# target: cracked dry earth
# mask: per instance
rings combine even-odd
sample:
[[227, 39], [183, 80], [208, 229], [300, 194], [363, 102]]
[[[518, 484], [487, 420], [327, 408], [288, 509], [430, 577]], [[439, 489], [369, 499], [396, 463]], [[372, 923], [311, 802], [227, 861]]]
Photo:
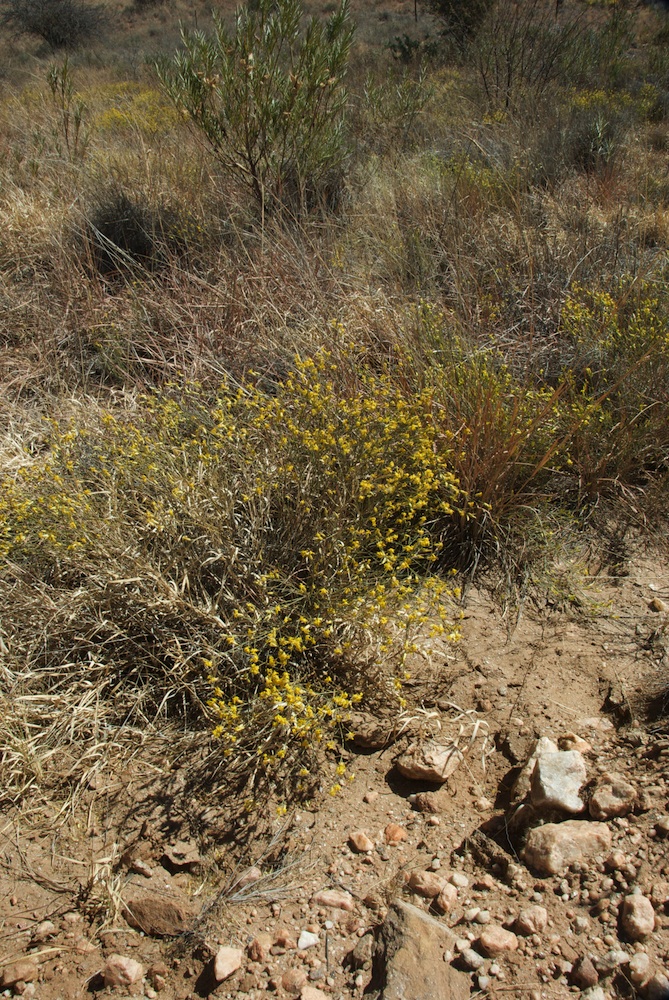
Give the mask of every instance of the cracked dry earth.
[[356, 779], [335, 799], [327, 795], [274, 821], [273, 841], [250, 839], [244, 848], [229, 839], [227, 819], [238, 804], [189, 787], [186, 762], [136, 755], [121, 774], [99, 771], [66, 813], [38, 796], [1, 820], [0, 985], [5, 994], [45, 1000], [129, 995], [175, 1000], [202, 997], [301, 997], [305, 1000], [374, 996], [392, 1000], [421, 1000], [478, 995], [541, 998], [669, 997], [669, 734], [661, 715], [647, 716], [648, 697], [666, 685], [665, 631], [669, 620], [669, 569], [660, 558], [643, 557], [631, 564], [626, 575], [593, 577], [579, 613], [544, 607], [510, 622], [484, 591], [466, 591], [462, 642], [437, 661], [423, 664], [409, 683], [416, 710], [393, 731], [380, 720], [363, 720], [356, 743], [341, 751]]

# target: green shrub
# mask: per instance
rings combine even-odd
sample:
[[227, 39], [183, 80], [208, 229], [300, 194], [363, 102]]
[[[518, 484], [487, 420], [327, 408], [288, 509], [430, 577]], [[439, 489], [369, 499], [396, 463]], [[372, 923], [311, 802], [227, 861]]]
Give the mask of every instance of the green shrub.
[[603, 23], [585, 21], [569, 52], [569, 58], [564, 67], [564, 82], [584, 87], [592, 86], [593, 81], [606, 88], [623, 88], [634, 66], [635, 28], [635, 15], [622, 3], [611, 3]]
[[239, 10], [232, 33], [217, 19], [214, 38], [199, 32], [182, 32], [183, 48], [172, 60], [162, 59], [158, 66], [159, 76], [169, 95], [201, 132], [224, 170], [247, 187], [263, 212], [278, 205], [299, 213], [326, 201], [336, 187], [348, 154], [345, 124], [347, 96], [343, 83], [353, 32], [347, 0], [324, 22], [312, 18], [303, 32], [301, 0], [260, 0]]
[[80, 0], [2, 0], [2, 23], [17, 33], [34, 35], [40, 38], [54, 50], [72, 48], [76, 47], [95, 36], [104, 22], [103, 10], [99, 7], [90, 5]]
[[439, 50], [438, 42], [433, 38], [425, 38], [421, 40], [412, 37], [406, 33], [396, 37], [386, 45], [395, 60], [406, 66], [421, 62], [425, 59], [429, 60], [436, 56]]
[[392, 156], [414, 145], [421, 134], [421, 122], [435, 95], [435, 88], [429, 83], [428, 76], [421, 67], [418, 73], [412, 74], [405, 68], [400, 72], [392, 72], [379, 84], [368, 74], [364, 85], [361, 120], [357, 127], [360, 144], [369, 151], [378, 151]]
[[512, 107], [528, 92], [534, 102], [543, 95], [552, 83], [570, 75], [572, 66], [580, 55], [580, 42], [585, 30], [585, 23], [581, 15], [555, 19], [555, 3], [550, 0], [528, 0], [524, 3], [509, 3], [504, 0], [499, 0], [492, 7], [477, 35], [475, 44], [472, 48], [472, 57], [487, 101], [494, 106]]
[[74, 83], [67, 56], [61, 66], [52, 66], [47, 75], [47, 82], [52, 96], [54, 109], [59, 119], [58, 126], [54, 131], [57, 151], [72, 162], [83, 159], [86, 153], [91, 131], [86, 127], [86, 105], [79, 95], [75, 92]]
[[567, 172], [577, 170], [603, 178], [611, 174], [620, 156], [626, 135], [631, 128], [638, 111], [630, 94], [599, 90], [578, 90], [571, 94], [565, 106], [558, 108], [556, 116], [543, 127], [538, 136], [531, 155], [534, 162], [533, 178], [536, 183], [553, 184], [560, 181]]
[[443, 25], [442, 31], [445, 38], [454, 45], [459, 52], [463, 53], [471, 42], [476, 38], [496, 0], [429, 0], [430, 8]]
[[416, 61], [421, 49], [421, 42], [405, 33], [401, 36], [397, 36], [388, 44], [388, 48], [392, 54], [394, 58], [403, 64], [408, 65]]

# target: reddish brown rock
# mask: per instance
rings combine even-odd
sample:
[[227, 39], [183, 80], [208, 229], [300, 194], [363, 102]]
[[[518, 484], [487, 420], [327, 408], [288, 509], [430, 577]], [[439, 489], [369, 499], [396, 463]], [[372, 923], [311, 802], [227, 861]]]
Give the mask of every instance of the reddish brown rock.
[[124, 916], [129, 924], [150, 936], [160, 937], [177, 936], [190, 928], [194, 915], [183, 907], [169, 900], [156, 897], [144, 897], [128, 901], [125, 905]]
[[331, 1000], [331, 996], [316, 988], [311, 986], [304, 986], [300, 993], [301, 1000]]
[[647, 980], [645, 987], [645, 995], [648, 1000], [666, 1000], [669, 995], [669, 978], [662, 972], [657, 972]]
[[444, 957], [446, 953], [455, 951], [455, 934], [441, 922], [418, 908], [400, 900], [394, 900], [380, 929], [374, 953], [373, 980], [381, 985], [381, 1000], [447, 1000], [470, 1000], [471, 981], [468, 975], [455, 969]]
[[247, 947], [247, 955], [252, 962], [263, 963], [266, 961], [266, 954], [265, 950], [257, 939], [252, 940]]
[[235, 891], [241, 889], [258, 881], [262, 878], [262, 872], [260, 868], [256, 866], [253, 866], [244, 872], [234, 886]]
[[537, 905], [523, 909], [520, 913], [514, 925], [517, 932], [525, 936], [536, 934], [541, 934], [546, 929], [548, 918], [548, 912], [543, 906]]
[[436, 898], [442, 891], [446, 883], [443, 877], [440, 877], [437, 873], [429, 871], [413, 871], [407, 883], [409, 888], [415, 893], [426, 898]]
[[32, 941], [35, 943], [42, 943], [54, 936], [57, 932], [55, 925], [51, 920], [44, 920], [36, 926], [32, 933]]
[[315, 905], [341, 909], [349, 911], [354, 909], [354, 901], [352, 896], [347, 892], [343, 890], [333, 889], [326, 889], [318, 892], [313, 896], [311, 902]]
[[351, 833], [349, 837], [349, 844], [353, 850], [359, 853], [371, 853], [374, 849], [374, 843], [370, 838], [365, 831], [359, 830]]
[[103, 974], [105, 986], [128, 986], [140, 981], [145, 976], [145, 969], [139, 962], [129, 957], [113, 954], [107, 958]]
[[147, 973], [147, 977], [153, 989], [159, 992], [165, 988], [168, 974], [168, 969], [166, 965], [162, 960], [158, 960], [150, 966]]
[[653, 904], [657, 906], [665, 906], [669, 901], [669, 883], [661, 878], [653, 882], [650, 893]]
[[360, 938], [354, 948], [350, 951], [346, 957], [346, 962], [353, 970], [357, 970], [371, 968], [373, 954], [374, 936], [372, 933], [367, 933]]
[[239, 980], [237, 984], [238, 994], [246, 995], [259, 988], [261, 984], [260, 978], [252, 973], [245, 973]]
[[464, 759], [462, 752], [453, 744], [443, 745], [433, 741], [423, 744], [416, 744], [409, 748], [406, 753], [400, 756], [395, 762], [397, 769], [402, 776], [412, 780], [430, 782], [437, 784], [444, 784], [460, 765]]
[[441, 812], [441, 808], [438, 794], [434, 792], [422, 792], [416, 794], [413, 798], [413, 804], [415, 809], [421, 813], [434, 814]]
[[73, 940], [74, 951], [78, 954], [85, 955], [97, 951], [96, 945], [83, 935], [78, 935]]
[[281, 979], [281, 984], [284, 990], [293, 995], [299, 995], [307, 984], [308, 980], [308, 976], [306, 970], [301, 969], [291, 969], [285, 972]]
[[590, 743], [578, 735], [571, 732], [565, 734], [558, 739], [558, 746], [560, 750], [576, 750], [583, 754], [592, 753], [593, 749]]
[[396, 738], [393, 728], [369, 715], [354, 715], [351, 720], [352, 740], [355, 745], [367, 749], [383, 749], [393, 742]]
[[596, 985], [599, 981], [599, 975], [592, 962], [587, 956], [583, 956], [574, 963], [571, 975], [571, 981], [582, 990], [584, 990]]
[[161, 858], [161, 864], [168, 870], [172, 872], [187, 871], [196, 871], [202, 865], [202, 859], [196, 844], [189, 841], [178, 841], [168, 847]]
[[5, 966], [0, 977], [0, 985], [4, 988], [10, 987], [19, 982], [33, 982], [38, 976], [38, 969], [37, 965], [34, 961], [26, 959]]
[[655, 926], [655, 913], [651, 900], [640, 894], [633, 894], [625, 897], [623, 901], [621, 913], [621, 926], [624, 933], [632, 941], [642, 940], [652, 934]]
[[384, 830], [384, 839], [386, 844], [390, 846], [396, 846], [399, 844], [408, 840], [408, 831], [399, 825], [394, 823], [389, 823]]
[[589, 811], [593, 819], [601, 821], [620, 816], [624, 816], [631, 812], [636, 802], [636, 788], [618, 774], [604, 774], [597, 779], [593, 787], [589, 805]]
[[238, 948], [226, 947], [221, 947], [217, 952], [213, 964], [213, 973], [214, 979], [218, 982], [224, 981], [240, 968], [242, 962], [243, 954], [242, 950]]
[[490, 925], [484, 929], [479, 938], [479, 945], [481, 950], [487, 955], [492, 957], [508, 951], [515, 951], [518, 947], [518, 938], [514, 933], [498, 925]]
[[379, 917], [379, 921], [381, 921], [385, 915], [385, 910], [386, 910], [384, 897], [378, 893], [370, 892], [364, 898], [363, 902], [366, 907]]
[[138, 874], [145, 878], [150, 879], [153, 875], [153, 870], [148, 863], [140, 858], [136, 858], [130, 863], [129, 870], [134, 874]]
[[290, 931], [284, 928], [280, 928], [276, 932], [274, 936], [273, 944], [286, 950], [294, 950], [297, 948], [297, 944]]
[[550, 823], [532, 829], [529, 833], [521, 856], [528, 866], [542, 873], [559, 874], [573, 862], [586, 860], [599, 854], [606, 855], [611, 851], [611, 832], [605, 824], [585, 821], [569, 820], [558, 824]]
[[457, 888], [453, 885], [447, 882], [443, 887], [439, 893], [434, 899], [434, 904], [435, 908], [439, 913], [444, 914], [449, 913], [457, 903], [458, 897]]

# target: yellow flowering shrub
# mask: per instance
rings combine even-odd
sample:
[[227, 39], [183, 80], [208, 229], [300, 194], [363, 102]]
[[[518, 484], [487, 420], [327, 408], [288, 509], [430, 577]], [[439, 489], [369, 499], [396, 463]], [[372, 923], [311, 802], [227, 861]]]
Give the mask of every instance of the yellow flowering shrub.
[[[352, 708], [361, 701], [402, 704], [404, 665], [420, 634], [456, 639], [447, 580], [433, 574], [441, 549], [440, 529], [458, 506], [460, 492], [452, 467], [448, 436], [440, 430], [433, 389], [407, 393], [399, 380], [351, 360], [349, 387], [328, 355], [295, 361], [291, 374], [269, 394], [257, 384], [222, 385], [215, 397], [194, 384], [145, 397], [134, 413], [106, 413], [93, 425], [53, 423], [46, 456], [0, 481], [0, 553], [7, 567], [25, 567], [48, 588], [82, 588], [93, 605], [113, 592], [116, 600], [86, 650], [115, 671], [137, 677], [138, 670], [156, 686], [151, 699], [157, 711], [178, 710], [186, 698], [190, 709], [207, 715], [231, 769], [255, 780], [279, 773], [293, 775], [297, 787], [305, 788], [304, 757], [346, 733]], [[72, 630], [54, 622], [47, 644], [54, 656], [71, 655]], [[184, 682], [177, 697], [163, 686], [176, 668]]]
[[[550, 534], [544, 526], [556, 519], [580, 515], [604, 498], [622, 496], [628, 488], [639, 489], [665, 475], [669, 444], [666, 416], [669, 399], [669, 328], [666, 295], [661, 285], [625, 278], [606, 290], [574, 284], [561, 312], [561, 350], [564, 366], [549, 378], [536, 368], [510, 367], [502, 351], [487, 343], [478, 348], [459, 337], [446, 316], [430, 304], [420, 303], [410, 320], [420, 343], [429, 348], [432, 360], [427, 376], [434, 389], [441, 427], [449, 434], [448, 449], [462, 496], [442, 533], [444, 563], [468, 568], [491, 556], [497, 563], [503, 553], [542, 549]], [[510, 534], [519, 544], [509, 545]]]
[[460, 502], [443, 527], [444, 564], [470, 569], [492, 554], [497, 560], [503, 547], [499, 543], [508, 535], [511, 519], [522, 517], [539, 502], [550, 501], [555, 497], [555, 476], [561, 481], [568, 454], [570, 416], [565, 400], [565, 385], [550, 386], [541, 379], [524, 379], [508, 366], [501, 351], [486, 343], [478, 349], [455, 332], [448, 317], [430, 303], [420, 302], [410, 319], [420, 343], [429, 345], [432, 361], [426, 376], [433, 387], [441, 433], [438, 440], [445, 442], [460, 489]]
[[669, 436], [667, 432], [666, 409], [669, 402], [669, 314], [664, 289], [653, 283], [622, 278], [607, 290], [575, 284], [565, 302], [561, 318], [564, 337], [573, 345], [574, 359], [562, 378], [571, 387], [570, 404], [573, 412], [581, 415], [570, 445], [570, 457], [578, 468], [582, 491], [590, 499], [615, 486], [641, 486], [665, 467]]
[[[127, 84], [116, 86], [108, 95], [112, 102], [97, 112], [92, 121], [93, 126], [100, 134], [138, 132], [148, 138], [152, 138], [172, 133], [181, 121], [180, 115], [171, 103], [156, 89]], [[105, 98], [104, 92], [98, 97]]]
[[600, 88], [592, 89], [585, 88], [572, 91], [569, 102], [572, 109], [607, 112], [631, 107], [634, 103], [632, 95], [625, 91], [611, 91]]

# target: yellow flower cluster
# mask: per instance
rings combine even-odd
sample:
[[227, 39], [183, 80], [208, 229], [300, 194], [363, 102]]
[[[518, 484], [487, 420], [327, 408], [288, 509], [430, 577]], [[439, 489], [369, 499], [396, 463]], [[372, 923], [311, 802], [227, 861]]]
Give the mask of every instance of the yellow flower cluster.
[[600, 381], [618, 377], [628, 369], [627, 374], [632, 375], [631, 368], [652, 359], [654, 364], [669, 357], [669, 333], [667, 307], [657, 287], [647, 282], [636, 281], [631, 284], [623, 279], [610, 292], [577, 284], [573, 286], [562, 310], [562, 325], [565, 332], [591, 360], [588, 373], [591, 379], [598, 373]]
[[102, 133], [117, 132], [138, 132], [149, 138], [172, 134], [180, 121], [180, 117], [176, 109], [158, 90], [131, 84], [123, 84], [95, 90], [86, 94], [87, 102], [103, 106], [92, 118], [93, 128]]
[[581, 89], [573, 92], [570, 99], [571, 107], [575, 109], [588, 110], [599, 110], [603, 111], [611, 109], [619, 110], [633, 105], [633, 98], [630, 93], [623, 91], [607, 91], [601, 89]]

